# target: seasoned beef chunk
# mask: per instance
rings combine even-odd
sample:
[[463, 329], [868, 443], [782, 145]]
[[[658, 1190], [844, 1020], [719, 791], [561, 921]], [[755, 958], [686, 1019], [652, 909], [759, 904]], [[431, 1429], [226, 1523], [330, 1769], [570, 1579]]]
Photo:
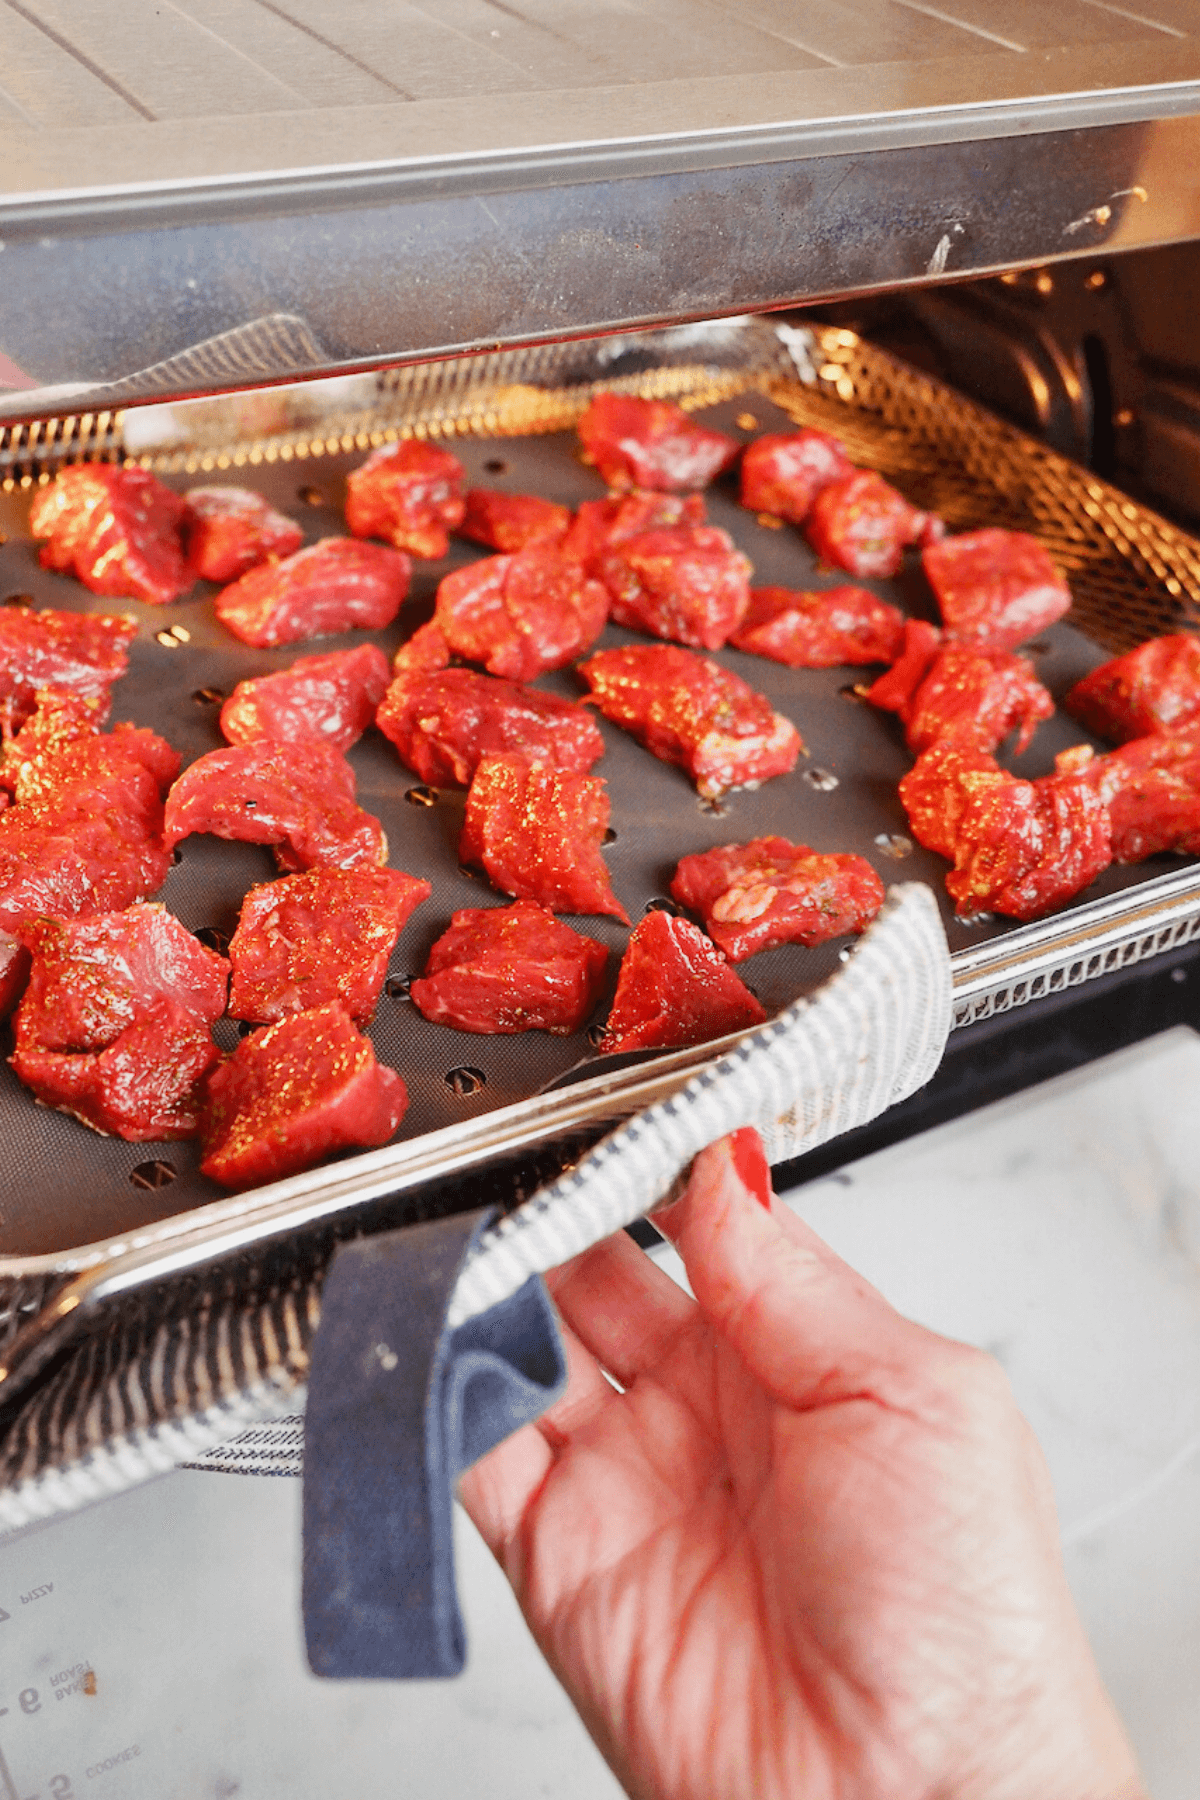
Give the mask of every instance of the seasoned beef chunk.
[[818, 493], [831, 482], [851, 476], [855, 471], [838, 438], [810, 427], [795, 432], [765, 435], [746, 446], [741, 463], [741, 505], [753, 512], [770, 514], [798, 526], [804, 522]]
[[796, 591], [773, 586], [751, 590], [749, 609], [728, 640], [734, 648], [791, 666], [813, 668], [894, 662], [902, 649], [905, 622], [902, 614], [866, 589], [846, 585], [819, 591]]
[[263, 739], [206, 754], [190, 765], [172, 787], [166, 804], [164, 840], [168, 851], [194, 832], [232, 840], [274, 846], [280, 867], [292, 872], [318, 866], [375, 868], [387, 861], [387, 845], [379, 820], [356, 805], [354, 772], [338, 750], [317, 741], [284, 744]]
[[[919, 651], [911, 651], [868, 691], [868, 701], [900, 715], [909, 747], [918, 755], [939, 740], [951, 738], [986, 751], [996, 748], [1013, 729], [1020, 729], [1015, 751], [1019, 754], [1028, 747], [1038, 723], [1053, 716], [1054, 702], [1024, 659], [1009, 653], [988, 653], [937, 646], [936, 641], [927, 662]], [[918, 629], [910, 623], [910, 638], [916, 639]], [[932, 627], [924, 626], [923, 630], [937, 639]]]
[[1161, 852], [1200, 854], [1200, 723], [1199, 719], [1176, 732], [1160, 732], [1131, 740], [1112, 752], [1097, 756], [1084, 744], [1060, 754], [1055, 763], [1058, 771], [1083, 774], [1110, 810], [1113, 861], [1123, 864], [1136, 863]]
[[188, 510], [182, 527], [186, 559], [198, 577], [219, 584], [229, 583], [261, 564], [292, 555], [303, 545], [304, 533], [297, 523], [275, 509], [257, 492], [232, 486], [208, 486], [189, 490], [186, 496]]
[[536, 542], [559, 543], [571, 524], [572, 516], [569, 508], [536, 495], [514, 494], [483, 488], [471, 488], [466, 495], [464, 516], [458, 530], [460, 535], [504, 553], [514, 553]]
[[884, 900], [884, 886], [868, 862], [855, 854], [823, 854], [773, 835], [688, 856], [680, 861], [669, 890], [678, 901], [701, 914], [706, 931], [731, 962], [738, 962], [758, 951], [791, 942], [813, 947], [847, 933], [861, 933], [877, 913]]
[[558, 769], [585, 774], [604, 752], [604, 740], [597, 726], [583, 707], [536, 688], [457, 667], [434, 672], [401, 672], [392, 683], [377, 714], [377, 725], [396, 746], [403, 761], [428, 784], [468, 786], [482, 755], [516, 751]]
[[561, 667], [590, 647], [604, 627], [608, 614], [608, 596], [602, 585], [586, 576], [579, 563], [564, 558], [554, 547], [537, 544], [516, 554], [482, 559], [449, 573], [438, 586], [434, 623], [454, 655], [483, 664], [492, 675], [528, 682], [541, 673]]
[[150, 904], [69, 922], [42, 916], [27, 923], [22, 934], [33, 957], [28, 986], [15, 1018], [13, 1068], [42, 1104], [69, 1113], [99, 1132], [137, 1141], [195, 1136], [199, 1081], [221, 1057], [209, 1027], [224, 1012], [229, 963], [203, 946], [162, 906]]
[[184, 553], [182, 533], [187, 514], [186, 502], [146, 470], [99, 463], [68, 467], [35, 496], [29, 515], [31, 535], [48, 540], [39, 551], [43, 567], [73, 574], [92, 592], [113, 597], [127, 597], [153, 604], [171, 603], [189, 590], [195, 580]]
[[610, 806], [602, 779], [569, 773], [513, 753], [484, 756], [477, 766], [468, 795], [459, 852], [464, 863], [483, 867], [497, 888], [518, 898], [531, 899], [552, 912], [608, 914], [628, 924], [628, 917], [613, 892], [600, 850], [609, 822]]
[[990, 652], [1009, 651], [1030, 640], [1064, 614], [1071, 607], [1071, 591], [1038, 541], [1028, 534], [989, 527], [927, 545], [921, 559], [946, 625], [946, 644]]
[[214, 606], [222, 623], [240, 640], [257, 648], [267, 648], [355, 628], [378, 629], [391, 623], [407, 593], [411, 567], [408, 557], [395, 550], [346, 538], [326, 538], [282, 560], [253, 569], [219, 593]]
[[701, 489], [735, 458], [741, 446], [733, 438], [697, 424], [684, 410], [670, 403], [608, 393], [596, 396], [578, 423], [578, 433], [586, 454], [608, 486], [616, 491], [636, 487], [655, 490]]
[[240, 682], [221, 709], [220, 727], [228, 742], [240, 745], [263, 737], [290, 742], [315, 738], [345, 753], [372, 723], [391, 676], [387, 659], [377, 645], [367, 643], [353, 649], [300, 659], [284, 671]]
[[791, 771], [803, 746], [796, 728], [743, 680], [710, 659], [673, 646], [631, 646], [598, 652], [579, 668], [602, 715], [631, 732], [655, 757], [683, 766], [705, 798], [715, 798], [731, 788], [758, 785], [762, 780]]
[[1190, 633], [1177, 633], [1153, 639], [1097, 668], [1073, 686], [1064, 699], [1064, 708], [1096, 735], [1120, 743], [1158, 732], [1174, 732], [1200, 719], [1200, 639]]
[[437, 559], [447, 555], [450, 533], [461, 525], [465, 511], [462, 487], [465, 472], [459, 460], [446, 450], [428, 443], [411, 440], [378, 448], [347, 479], [346, 522], [355, 538], [380, 538], [396, 548], [422, 559]]
[[987, 754], [951, 739], [940, 741], [922, 755], [899, 787], [915, 835], [922, 843], [955, 861], [945, 884], [961, 915], [988, 911], [1023, 920], [1036, 919], [1079, 894], [1112, 860], [1110, 819], [1107, 805], [1086, 772], [1056, 773], [1033, 782], [1019, 779], [999, 767]]
[[349, 1147], [373, 1147], [386, 1143], [398, 1127], [408, 1104], [404, 1083], [394, 1071], [377, 1063], [373, 1048], [341, 1006], [332, 1004], [292, 1015], [245, 1038], [231, 1056], [208, 1076], [200, 1121], [203, 1155], [200, 1172], [235, 1190], [274, 1181], [309, 1168], [331, 1152]]
[[875, 471], [861, 470], [822, 487], [814, 499], [804, 527], [812, 547], [824, 561], [861, 578], [891, 577], [899, 571], [907, 545], [930, 543], [943, 529], [937, 517], [913, 507]]
[[765, 1022], [765, 1010], [729, 965], [723, 953], [691, 922], [656, 909], [646, 914], [631, 935], [621, 964], [617, 988], [601, 1047], [606, 1054], [651, 1047], [680, 1047], [700, 1043]]
[[611, 599], [611, 616], [615, 623], [698, 648], [719, 649], [742, 621], [750, 603], [749, 577], [753, 567], [725, 532], [715, 527], [680, 526], [649, 531], [626, 540], [599, 560], [595, 568]]
[[34, 711], [38, 690], [47, 689], [73, 694], [100, 702], [90, 715], [96, 724], [103, 723], [109, 708], [111, 686], [127, 671], [129, 644], [137, 633], [137, 621], [128, 616], [94, 615], [47, 609], [38, 611], [16, 606], [0, 609], [0, 718], [10, 734]]
[[251, 888], [243, 903], [239, 923], [229, 947], [232, 977], [229, 1011], [233, 1017], [255, 1023], [273, 1023], [290, 1014], [337, 1002], [360, 1024], [371, 1021], [393, 949], [404, 923], [431, 892], [430, 882], [390, 869], [320, 867]]
[[440, 628], [432, 620], [417, 629], [398, 649], [393, 660], [393, 670], [395, 674], [412, 671], [433, 671], [447, 669], [451, 659], [450, 649]]
[[645, 532], [681, 526], [702, 526], [707, 519], [703, 494], [676, 494], [636, 490], [582, 503], [560, 547], [563, 554], [582, 563], [589, 574], [594, 574], [600, 559], [629, 540]]
[[608, 955], [606, 946], [569, 928], [536, 902], [519, 899], [508, 907], [459, 910], [430, 952], [425, 975], [411, 983], [410, 994], [421, 1013], [430, 1021], [477, 1033], [514, 1033], [537, 1029], [565, 1035], [580, 1030], [601, 995]]

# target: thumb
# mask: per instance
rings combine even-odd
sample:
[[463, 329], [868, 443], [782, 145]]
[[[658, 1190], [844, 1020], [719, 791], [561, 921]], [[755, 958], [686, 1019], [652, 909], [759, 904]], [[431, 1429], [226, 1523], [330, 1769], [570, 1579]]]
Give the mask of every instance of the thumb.
[[679, 1250], [700, 1310], [777, 1402], [802, 1410], [853, 1398], [873, 1398], [893, 1407], [918, 1409], [930, 1386], [931, 1363], [957, 1347], [907, 1320], [770, 1192], [768, 1167], [758, 1134], [749, 1128], [712, 1144], [697, 1156], [682, 1198], [653, 1217], [655, 1225]]

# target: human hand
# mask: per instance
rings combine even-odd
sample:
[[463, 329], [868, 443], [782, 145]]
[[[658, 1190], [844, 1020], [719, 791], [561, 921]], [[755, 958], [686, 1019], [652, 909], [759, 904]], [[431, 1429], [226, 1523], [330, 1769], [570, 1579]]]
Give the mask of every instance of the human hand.
[[1037, 1444], [993, 1359], [908, 1322], [776, 1199], [756, 1134], [742, 1131], [698, 1156], [683, 1198], [655, 1219], [683, 1256], [695, 1301], [621, 1234], [551, 1276], [571, 1369], [566, 1396], [540, 1420], [510, 1437], [462, 1478], [461, 1498], [513, 1585], [535, 1638], [627, 1792], [647, 1800], [1134, 1800], [1143, 1795], [1132, 1753], [1096, 1670], [1063, 1575], [1049, 1478]]

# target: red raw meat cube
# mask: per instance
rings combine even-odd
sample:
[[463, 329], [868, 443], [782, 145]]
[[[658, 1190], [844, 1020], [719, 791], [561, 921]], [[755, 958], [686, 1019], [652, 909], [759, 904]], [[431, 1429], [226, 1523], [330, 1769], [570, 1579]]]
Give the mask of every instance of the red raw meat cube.
[[1110, 811], [1113, 859], [1120, 864], [1135, 863], [1160, 852], [1200, 853], [1200, 720], [1173, 733], [1158, 733], [1133, 740], [1107, 755], [1094, 756], [1089, 746], [1078, 746], [1055, 759], [1059, 770], [1086, 773]]
[[461, 525], [466, 510], [461, 488], [466, 474], [461, 463], [448, 451], [430, 443], [409, 440], [377, 449], [347, 479], [346, 520], [351, 533], [358, 538], [377, 537], [421, 559], [437, 559], [447, 555], [450, 533]]
[[185, 495], [188, 510], [183, 529], [185, 552], [191, 568], [198, 577], [219, 584], [230, 583], [257, 566], [289, 556], [299, 550], [305, 538], [301, 526], [274, 508], [257, 492], [228, 485], [194, 488]]
[[1064, 614], [1071, 605], [1071, 592], [1041, 545], [1029, 534], [988, 527], [926, 546], [921, 559], [946, 625], [946, 643], [985, 651], [1009, 651], [1032, 638]]
[[420, 627], [397, 651], [393, 660], [393, 672], [398, 675], [406, 672], [443, 670], [449, 667], [451, 656], [450, 648], [440, 629], [432, 620]]
[[1032, 782], [1013, 777], [982, 752], [945, 739], [926, 752], [900, 784], [900, 794], [918, 840], [955, 860], [945, 886], [963, 916], [986, 910], [1027, 921], [1041, 916], [1080, 893], [1112, 860], [1109, 808], [1088, 773], [1057, 773]]
[[794, 667], [819, 668], [895, 661], [902, 648], [905, 622], [902, 614], [866, 589], [846, 585], [821, 591], [796, 591], [774, 586], [751, 590], [749, 610], [728, 641], [734, 648]]
[[643, 532], [679, 526], [701, 526], [707, 521], [704, 495], [645, 492], [635, 489], [628, 492], [581, 504], [569, 530], [559, 546], [563, 555], [579, 561], [592, 574], [598, 561], [611, 550]]
[[875, 471], [862, 470], [822, 487], [813, 502], [804, 529], [813, 548], [825, 562], [862, 578], [891, 577], [900, 570], [905, 546], [933, 541], [943, 529], [936, 516], [916, 509]]
[[464, 864], [482, 866], [499, 890], [535, 902], [553, 912], [608, 914], [628, 924], [628, 916], [614, 895], [600, 851], [609, 823], [610, 806], [602, 779], [557, 770], [519, 754], [486, 755], [479, 761], [468, 795], [459, 852]]
[[229, 947], [232, 976], [229, 1011], [233, 1018], [271, 1024], [290, 1014], [337, 1002], [360, 1024], [371, 1020], [398, 934], [412, 913], [432, 892], [428, 882], [391, 869], [340, 869], [321, 867], [251, 888], [243, 903], [239, 923]]
[[562, 667], [593, 644], [608, 619], [608, 595], [600, 584], [587, 577], [578, 563], [566, 559], [552, 546], [536, 545], [513, 555], [486, 558], [451, 572], [439, 583], [434, 622], [453, 652], [469, 661], [482, 663], [492, 675], [528, 682], [542, 672]]
[[220, 728], [230, 744], [241, 744], [265, 737], [281, 741], [318, 739], [345, 753], [372, 722], [389, 683], [390, 671], [386, 655], [370, 642], [352, 649], [301, 659], [281, 672], [240, 682], [221, 709]]
[[598, 652], [579, 668], [602, 715], [632, 733], [655, 757], [683, 766], [704, 798], [716, 798], [733, 787], [750, 787], [792, 769], [804, 745], [795, 727], [742, 679], [715, 662], [674, 646], [631, 646]]
[[649, 1047], [680, 1047], [704, 1042], [763, 1023], [767, 1016], [762, 1006], [733, 970], [722, 952], [691, 922], [656, 909], [646, 914], [632, 933], [622, 961], [614, 1000], [601, 1046], [605, 1055]]
[[216, 615], [235, 636], [256, 648], [266, 648], [354, 628], [377, 629], [391, 623], [407, 593], [411, 569], [409, 558], [395, 550], [346, 538], [326, 538], [278, 562], [260, 565], [223, 590], [215, 600]]
[[863, 858], [849, 854], [826, 855], [774, 836], [687, 856], [678, 864], [670, 891], [677, 900], [702, 915], [706, 931], [731, 962], [740, 961], [760, 950], [793, 942], [812, 947], [847, 933], [861, 933], [875, 916], [884, 901], [884, 887], [878, 875]]
[[1119, 743], [1158, 732], [1174, 732], [1200, 718], [1200, 639], [1189, 633], [1177, 633], [1153, 639], [1133, 650], [1102, 665], [1076, 683], [1063, 700], [1064, 707], [1090, 731]]
[[585, 775], [604, 752], [604, 740], [596, 724], [582, 706], [536, 688], [457, 667], [429, 673], [401, 672], [393, 681], [376, 716], [379, 728], [396, 746], [403, 761], [427, 783], [468, 787], [481, 756], [516, 751], [558, 769]]
[[936, 649], [922, 672], [919, 653], [904, 658], [912, 679], [907, 693], [902, 691], [900, 662], [867, 693], [867, 701], [899, 714], [904, 725], [907, 745], [918, 755], [939, 740], [952, 738], [985, 751], [995, 749], [1012, 730], [1019, 728], [1016, 754], [1026, 750], [1038, 723], [1054, 714], [1054, 701], [1023, 659], [1008, 653], [989, 654], [954, 648]]
[[596, 572], [611, 596], [611, 616], [615, 623], [699, 648], [719, 649], [742, 621], [750, 603], [749, 579], [753, 566], [722, 529], [684, 526], [645, 532], [626, 541], [599, 560]]
[[198, 1082], [221, 1057], [209, 1027], [224, 1012], [229, 966], [225, 959], [206, 949], [161, 905], [135, 905], [126, 911], [70, 922], [42, 917], [30, 922], [22, 933], [33, 956], [29, 984], [15, 1018], [14, 1070], [42, 1104], [67, 1112], [99, 1132], [135, 1141], [193, 1137], [197, 1130]]
[[460, 910], [453, 915], [450, 929], [438, 939], [431, 950], [424, 976], [410, 983], [411, 998], [426, 1019], [469, 1032], [509, 1034], [538, 1029], [565, 1035], [579, 1030], [597, 1003], [603, 988], [609, 950], [602, 943], [577, 933], [538, 904], [519, 899], [509, 907]]
[[483, 488], [472, 488], [467, 492], [464, 517], [458, 529], [460, 535], [504, 553], [514, 553], [536, 542], [559, 543], [573, 521], [570, 509], [539, 496], [509, 493]]
[[33, 713], [38, 690], [47, 689], [74, 694], [100, 702], [89, 716], [100, 725], [108, 714], [111, 687], [128, 669], [128, 645], [137, 634], [137, 621], [129, 616], [94, 615], [46, 609], [38, 611], [22, 607], [6, 607], [0, 610], [0, 714], [10, 733]]
[[154, 605], [172, 602], [190, 589], [195, 579], [183, 553], [182, 530], [187, 513], [185, 501], [146, 470], [98, 464], [68, 467], [34, 497], [28, 518], [33, 537], [49, 539], [39, 552], [43, 567], [74, 574], [90, 591], [113, 597], [128, 597]]
[[578, 423], [578, 434], [588, 457], [609, 487], [618, 490], [637, 487], [655, 490], [700, 489], [737, 457], [741, 445], [729, 436], [697, 424], [683, 409], [670, 403], [605, 392], [594, 399]]
[[204, 833], [231, 840], [275, 846], [277, 863], [290, 872], [317, 866], [344, 868], [378, 867], [387, 861], [387, 845], [379, 820], [356, 805], [354, 771], [339, 751], [316, 740], [283, 744], [263, 738], [250, 743], [208, 753], [191, 764], [173, 785], [166, 803], [164, 839], [167, 850], [193, 833]]
[[837, 437], [806, 427], [793, 433], [768, 434], [752, 442], [744, 451], [741, 466], [741, 505], [749, 510], [778, 517], [798, 526], [803, 523], [818, 492], [830, 483], [851, 476], [855, 470]]
[[376, 1062], [373, 1046], [358, 1030], [344, 1008], [333, 1004], [294, 1014], [247, 1037], [208, 1080], [200, 1122], [203, 1151], [201, 1172], [231, 1189], [242, 1189], [280, 1179], [311, 1167], [329, 1153], [348, 1147], [374, 1147], [389, 1141], [407, 1109], [407, 1094], [400, 1075]]

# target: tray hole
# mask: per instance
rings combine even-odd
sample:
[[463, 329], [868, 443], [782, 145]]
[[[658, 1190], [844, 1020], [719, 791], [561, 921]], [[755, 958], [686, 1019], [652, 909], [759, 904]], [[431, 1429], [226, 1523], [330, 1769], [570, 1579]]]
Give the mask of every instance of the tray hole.
[[759, 423], [757, 416], [748, 411], [742, 411], [736, 417], [736, 424], [740, 430], [749, 432], [757, 430]]
[[830, 771], [818, 766], [815, 766], [804, 771], [802, 779], [811, 787], [818, 792], [827, 792], [832, 791], [840, 785], [839, 778]]
[[242, 1020], [237, 1022], [237, 1029], [239, 1038], [244, 1039], [252, 1035], [256, 1028], [255, 1024], [250, 1021]]
[[510, 465], [506, 459], [498, 457], [493, 457], [486, 460], [483, 465], [484, 471], [495, 476], [507, 473]]
[[439, 796], [437, 790], [424, 784], [411, 787], [405, 792], [405, 798], [407, 802], [416, 806], [428, 808], [438, 805]]
[[297, 498], [305, 505], [312, 507], [320, 507], [327, 503], [325, 495], [322, 490], [312, 484], [304, 484], [297, 489]]
[[859, 702], [867, 701], [870, 690], [871, 684], [863, 682], [854, 682], [843, 685], [839, 690], [840, 694]]
[[191, 697], [196, 704], [206, 706], [222, 704], [227, 697], [224, 691], [211, 685], [194, 690]]
[[655, 897], [648, 901], [644, 909], [646, 913], [655, 912], [664, 912], [675, 917], [684, 917], [685, 909], [671, 897]]
[[618, 841], [618, 834], [616, 829], [610, 826], [606, 830], [603, 837], [602, 842], [606, 847]]
[[172, 866], [179, 866], [183, 860], [183, 855], [181, 846], [175, 845], [172, 850], [171, 855]]
[[388, 997], [394, 1000], [400, 1000], [409, 998], [412, 977], [407, 975], [388, 977], [384, 985], [384, 990]]
[[221, 955], [227, 955], [230, 942], [229, 934], [214, 926], [206, 926], [198, 929], [194, 934], [201, 944]]
[[879, 833], [873, 840], [874, 845], [884, 855], [894, 860], [902, 860], [912, 854], [914, 847], [912, 840], [902, 834]]
[[483, 1071], [473, 1066], [461, 1066], [450, 1070], [444, 1077], [446, 1084], [458, 1097], [469, 1097], [481, 1091], [486, 1085], [487, 1077]]
[[183, 646], [190, 642], [191, 634], [185, 626], [178, 624], [155, 633], [156, 641], [165, 648], [175, 649]]
[[177, 1176], [177, 1171], [173, 1164], [162, 1159], [153, 1159], [138, 1164], [130, 1171], [129, 1178], [132, 1185], [144, 1190], [154, 1190], [163, 1188], [174, 1182]]
[[986, 911], [980, 911], [971, 913], [954, 915], [958, 924], [968, 928], [982, 926], [994, 922], [995, 915]]
[[779, 516], [764, 512], [756, 514], [756, 522], [762, 527], [772, 530], [782, 530], [785, 521]]
[[480, 879], [480, 871], [465, 864], [459, 862], [458, 867], [458, 873], [462, 876], [472, 880]]
[[4, 596], [3, 605], [30, 607], [34, 606], [34, 596], [26, 592], [14, 592]]
[[603, 1043], [607, 1034], [607, 1026], [598, 1023], [589, 1027], [585, 1034], [588, 1042], [594, 1048], [599, 1049]]

